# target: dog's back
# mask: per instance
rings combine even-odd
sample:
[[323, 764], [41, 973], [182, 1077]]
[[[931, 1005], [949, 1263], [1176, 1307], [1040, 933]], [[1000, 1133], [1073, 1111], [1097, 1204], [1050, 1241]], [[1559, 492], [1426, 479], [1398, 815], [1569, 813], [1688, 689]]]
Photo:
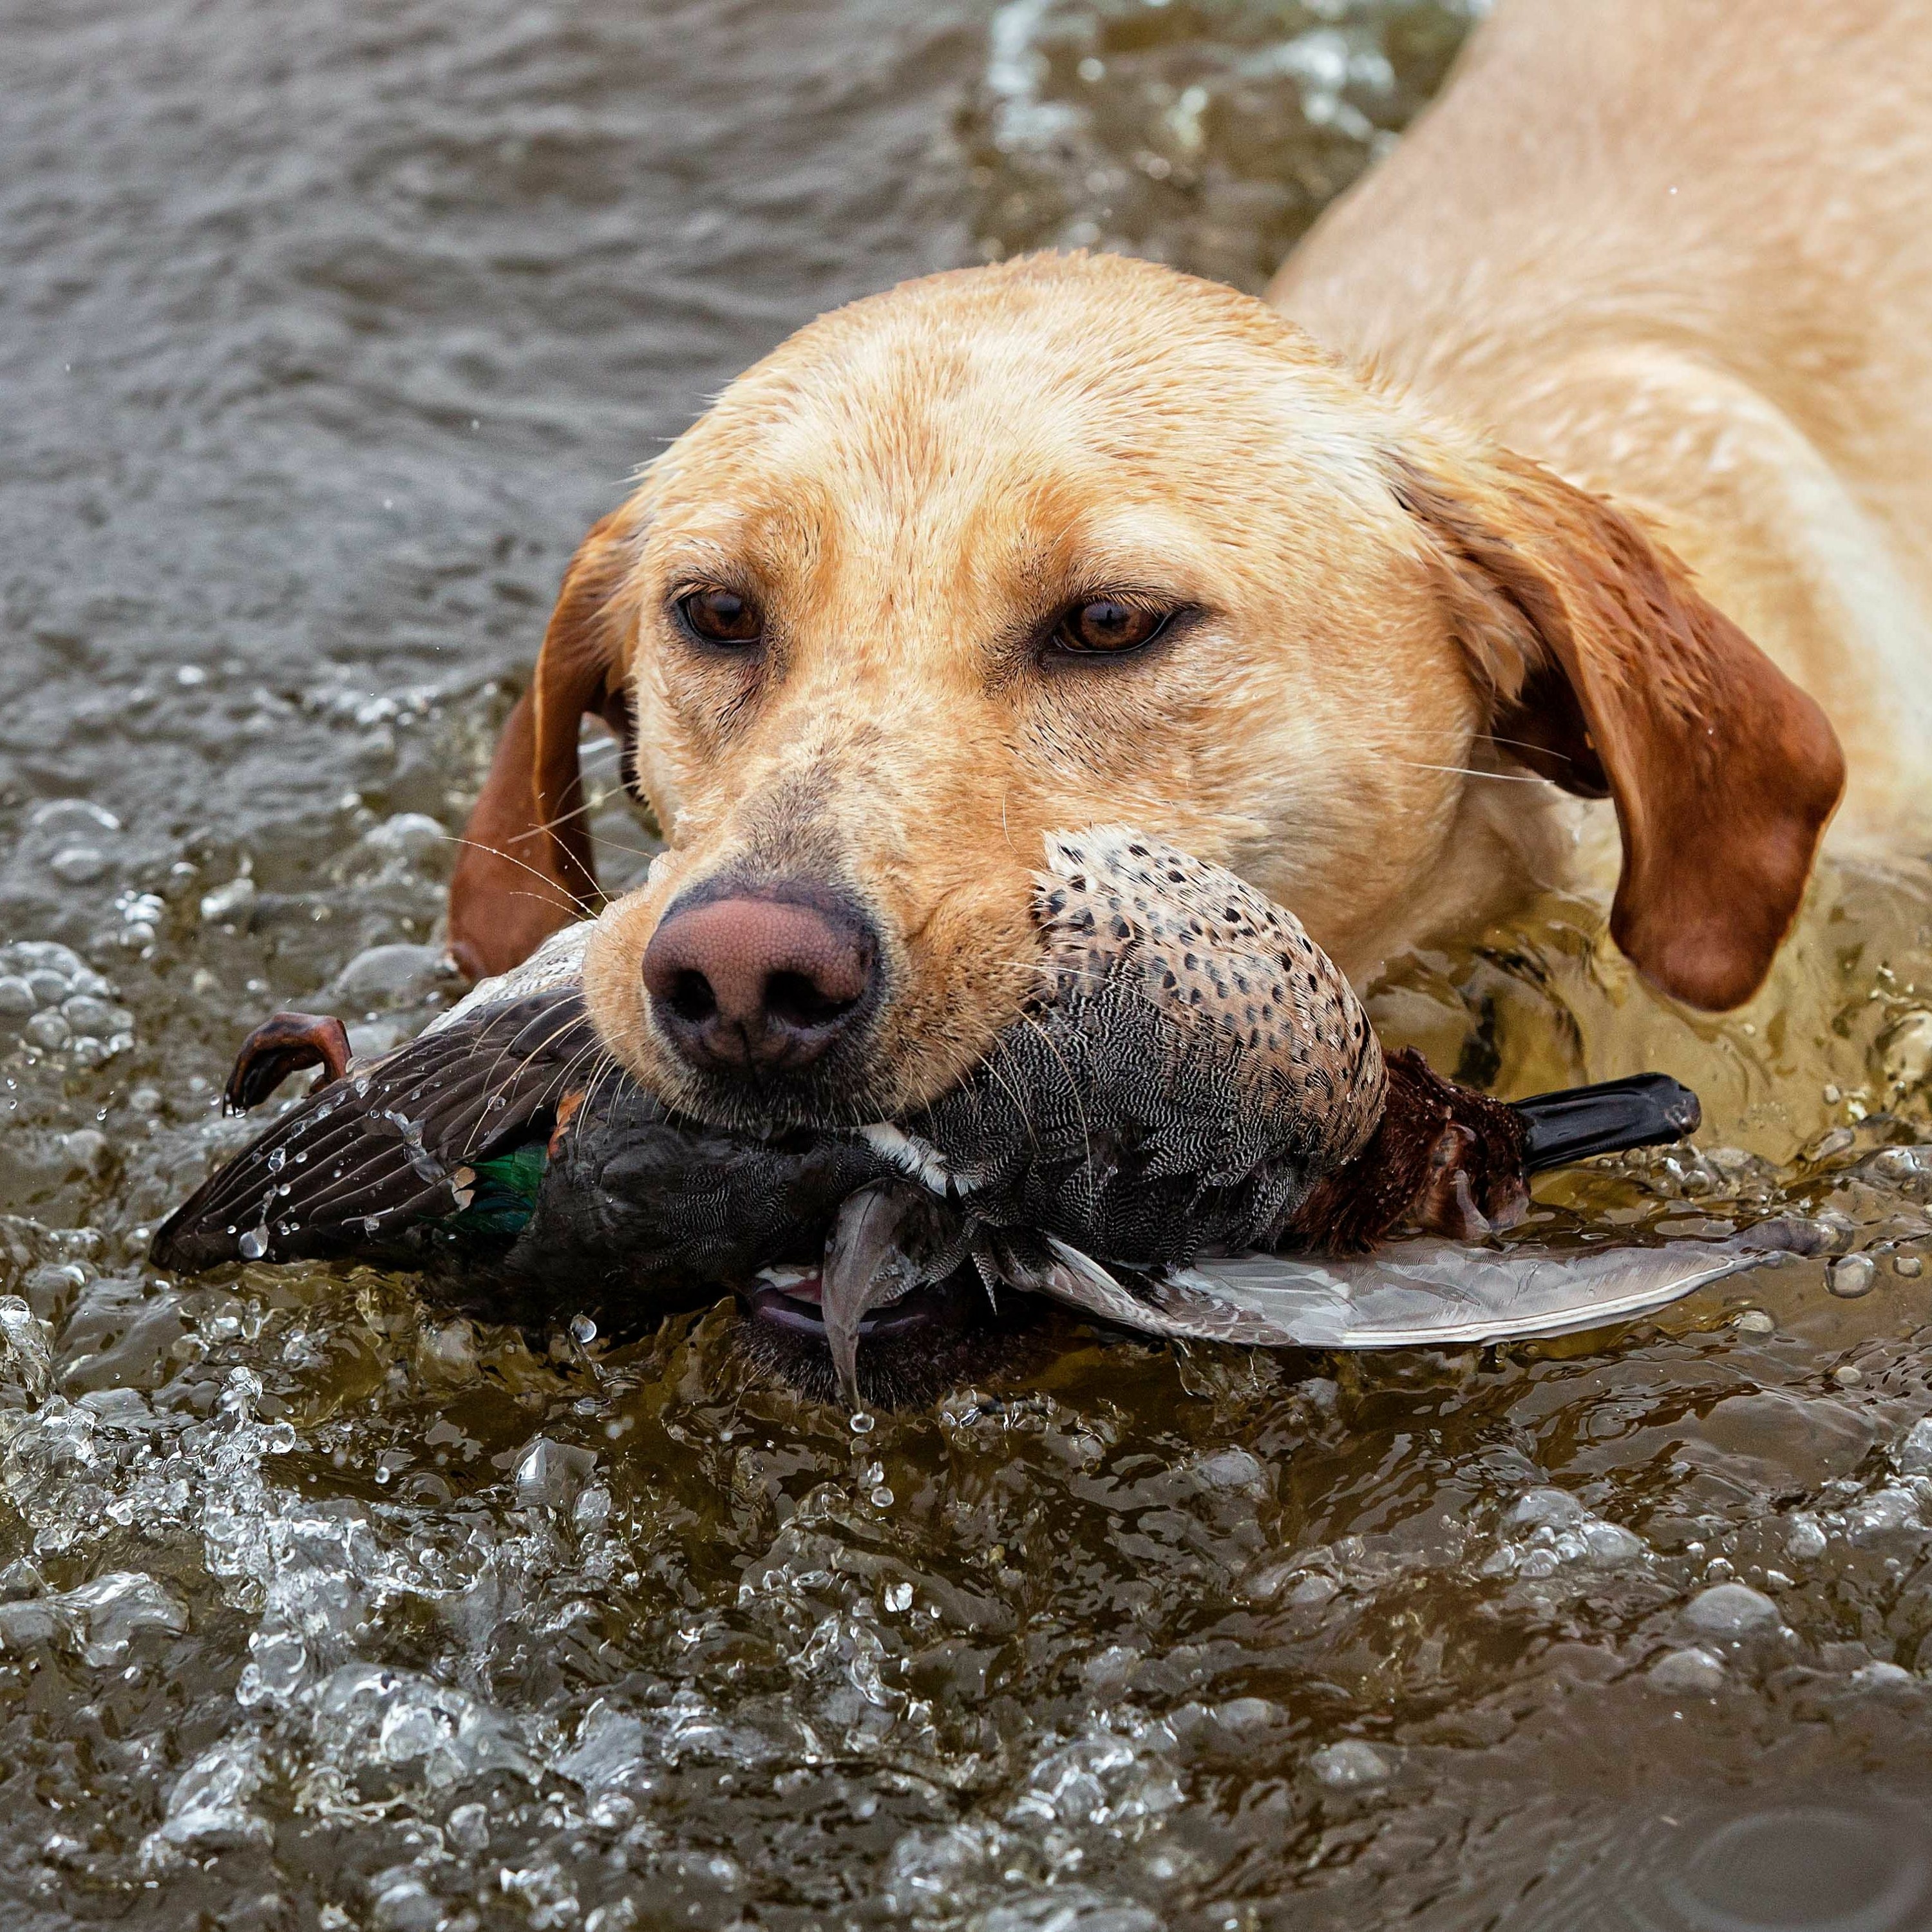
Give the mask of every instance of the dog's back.
[[1932, 78], [1924, 8], [1904, 0], [1508, 0], [1476, 37], [1444, 95], [1390, 158], [1329, 214], [1277, 278], [1270, 299], [1331, 345], [1578, 481], [1651, 514], [1717, 602], [1827, 707], [1846, 746], [1852, 778], [1840, 831], [1883, 843], [1924, 829], [1929, 795], [1922, 749], [1932, 716]]

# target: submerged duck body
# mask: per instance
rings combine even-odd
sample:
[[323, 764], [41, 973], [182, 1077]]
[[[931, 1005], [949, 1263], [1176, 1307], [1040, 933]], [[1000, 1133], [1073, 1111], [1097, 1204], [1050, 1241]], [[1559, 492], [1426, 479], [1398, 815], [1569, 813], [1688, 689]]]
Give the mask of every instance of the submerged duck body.
[[[1292, 917], [1231, 874], [1128, 830], [1100, 829], [1051, 839], [1034, 908], [1040, 942], [1039, 989], [973, 1078], [913, 1116], [849, 1132], [731, 1132], [672, 1113], [610, 1060], [584, 1009], [580, 968], [589, 925], [560, 934], [514, 973], [483, 984], [413, 1042], [365, 1067], [350, 1066], [336, 1023], [279, 1015], [245, 1045], [229, 1090], [233, 1105], [250, 1105], [298, 1064], [323, 1064], [326, 1082], [184, 1203], [155, 1237], [157, 1264], [191, 1272], [236, 1260], [358, 1259], [430, 1271], [501, 1318], [530, 1320], [566, 1306], [636, 1322], [734, 1290], [788, 1373], [860, 1395], [860, 1339], [977, 1329], [1014, 1288], [1148, 1331], [1286, 1346], [1376, 1346], [1376, 1322], [1348, 1312], [1379, 1282], [1386, 1334], [1447, 1341], [1578, 1324], [1598, 1307], [1651, 1305], [1740, 1262], [1712, 1252], [1643, 1250], [1611, 1290], [1552, 1261], [1487, 1252], [1482, 1292], [1457, 1288], [1454, 1249], [1510, 1225], [1526, 1204], [1528, 1173], [1593, 1151], [1679, 1138], [1697, 1124], [1695, 1096], [1660, 1076], [1509, 1106], [1441, 1080], [1412, 1052], [1385, 1057], [1354, 993]], [[1397, 1320], [1390, 1267], [1364, 1259], [1404, 1225], [1438, 1238], [1402, 1246], [1408, 1298]], [[1509, 1274], [1540, 1268], [1537, 1294]]]

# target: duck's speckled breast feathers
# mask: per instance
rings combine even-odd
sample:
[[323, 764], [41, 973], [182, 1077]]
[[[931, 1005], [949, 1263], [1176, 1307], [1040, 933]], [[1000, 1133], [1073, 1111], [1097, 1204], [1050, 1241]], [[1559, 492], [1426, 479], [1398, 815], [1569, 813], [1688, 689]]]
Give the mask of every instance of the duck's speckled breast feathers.
[[1048, 838], [1046, 871], [1039, 876], [1036, 911], [1058, 992], [1106, 985], [1136, 990], [1174, 1020], [1198, 1019], [1240, 1050], [1239, 1074], [1259, 1106], [1316, 1128], [1322, 1163], [1346, 1163], [1366, 1145], [1382, 1115], [1387, 1083], [1381, 1047], [1354, 990], [1294, 916], [1228, 872], [1126, 827], [1100, 826]]

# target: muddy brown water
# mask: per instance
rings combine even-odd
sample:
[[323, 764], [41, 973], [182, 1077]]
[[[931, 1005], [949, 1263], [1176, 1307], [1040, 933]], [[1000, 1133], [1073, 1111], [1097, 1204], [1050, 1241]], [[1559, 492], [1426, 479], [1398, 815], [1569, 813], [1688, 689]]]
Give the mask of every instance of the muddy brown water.
[[[398, 1278], [310, 1267], [170, 1282], [142, 1266], [144, 1231], [237, 1137], [212, 1098], [239, 1031], [274, 1004], [332, 1002], [376, 1042], [420, 1024], [449, 992], [430, 968], [447, 843], [574, 537], [730, 374], [815, 310], [915, 272], [1048, 242], [1132, 247], [1251, 286], [1433, 88], [1466, 22], [1457, 8], [1395, 0], [622, 4], [426, 0], [10, 0], [0, 14], [0, 519], [5, 549], [0, 717], [0, 1923], [230, 1929], [965, 1925], [992, 1932], [1402, 1925], [1891, 1932], [1932, 1925], [1930, 1280], [1922, 1271], [1932, 1175], [1932, 882], [1922, 871], [1829, 868], [1774, 987], [1743, 1015], [1693, 1022], [1654, 1001], [1595, 945], [1593, 908], [1552, 898], [1510, 929], [1399, 963], [1375, 998], [1386, 1032], [1508, 1092], [1660, 1064], [1706, 1093], [1700, 1144], [1557, 1180], [1544, 1210], [1592, 1227], [1717, 1230], [1774, 1212], [1818, 1216], [1833, 1253], [1730, 1282], [1646, 1325], [1537, 1348], [1334, 1360], [1111, 1342], [1068, 1324], [1056, 1365], [860, 1431], [740, 1369], [722, 1307], [626, 1348], [452, 1321]], [[598, 820], [617, 877], [648, 842], [616, 808]]]

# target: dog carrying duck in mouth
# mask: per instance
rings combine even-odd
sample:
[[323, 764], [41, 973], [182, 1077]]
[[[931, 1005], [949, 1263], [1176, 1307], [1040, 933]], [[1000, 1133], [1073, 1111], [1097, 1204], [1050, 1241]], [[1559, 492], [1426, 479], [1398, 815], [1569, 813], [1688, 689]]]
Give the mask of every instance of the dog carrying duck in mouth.
[[[1047, 256], [926, 278], [820, 317], [734, 382], [580, 544], [470, 824], [450, 902], [452, 951], [491, 991], [392, 1058], [331, 1082], [170, 1222], [158, 1252], [182, 1266], [314, 1252], [465, 1266], [512, 1299], [569, 1289], [643, 1310], [729, 1289], [773, 1361], [816, 1386], [915, 1394], [965, 1368], [1046, 1300], [1154, 1332], [1331, 1347], [1497, 1336], [1615, 1318], [1738, 1262], [1724, 1246], [1541, 1255], [1507, 1231], [1539, 1164], [1687, 1130], [1695, 1108], [1667, 1082], [1502, 1106], [1375, 1046], [1352, 992], [1406, 946], [1505, 916], [1541, 884], [1606, 888], [1610, 937], [1651, 987], [1694, 1009], [1735, 1009], [1760, 988], [1796, 916], [1828, 824], [1848, 848], [1895, 850], [1924, 826], [1922, 301], [1905, 315], [1923, 227], [1874, 201], [1843, 219], [1838, 180], [1792, 164], [1787, 128], [1690, 110], [1672, 92], [1707, 59], [1755, 71], [1756, 30], [1714, 19], [1696, 53], [1628, 66], [1629, 10], [1498, 9], [1436, 108], [1303, 244], [1267, 301], [1116, 256]], [[644, 886], [560, 938], [596, 905], [578, 756], [586, 715], [618, 735], [626, 785], [667, 838]], [[1762, 259], [1740, 250], [1771, 178], [1794, 210], [1815, 188], [1814, 244]], [[341, 1046], [293, 1018], [244, 1052], [237, 1092]], [[1060, 964], [1061, 920], [1105, 862], [1124, 930], [1097, 913], [1085, 965]], [[1169, 941], [1162, 896], [1198, 893], [1214, 942]], [[1321, 996], [1290, 1012], [1292, 926]], [[1518, 142], [1533, 108], [1549, 163], [1523, 178]], [[1604, 191], [1647, 196], [1641, 221], [1606, 219]], [[332, 1192], [288, 1178], [340, 1160]]]
[[586, 1009], [579, 968], [597, 928], [568, 928], [506, 978], [486, 982], [418, 1040], [364, 1069], [350, 1065], [338, 1022], [278, 1015], [244, 1046], [229, 1098], [249, 1106], [302, 1065], [323, 1063], [318, 1090], [202, 1187], [158, 1233], [155, 1260], [190, 1270], [234, 1261], [350, 1257], [416, 1269], [478, 1310], [528, 1320], [586, 1308], [620, 1331], [724, 1292], [737, 1296], [749, 1354], [804, 1390], [858, 1403], [915, 1402], [1023, 1359], [1040, 1312], [1053, 1302], [1142, 1333], [1268, 1346], [1369, 1346], [1500, 1339], [1622, 1319], [1748, 1262], [1744, 1250], [1713, 1244], [1566, 1254], [1491, 1244], [1522, 1216], [1532, 1172], [1593, 1153], [1680, 1137], [1697, 1124], [1695, 1096], [1658, 1075], [1507, 1105], [1438, 1078], [1414, 1052], [1385, 1055], [1349, 985], [1294, 918], [1226, 872], [1120, 827], [1052, 838], [1032, 892], [1034, 994], [969, 1077], [891, 1120], [802, 1120], [790, 1108], [711, 1121], [668, 1106], [608, 1053]]

